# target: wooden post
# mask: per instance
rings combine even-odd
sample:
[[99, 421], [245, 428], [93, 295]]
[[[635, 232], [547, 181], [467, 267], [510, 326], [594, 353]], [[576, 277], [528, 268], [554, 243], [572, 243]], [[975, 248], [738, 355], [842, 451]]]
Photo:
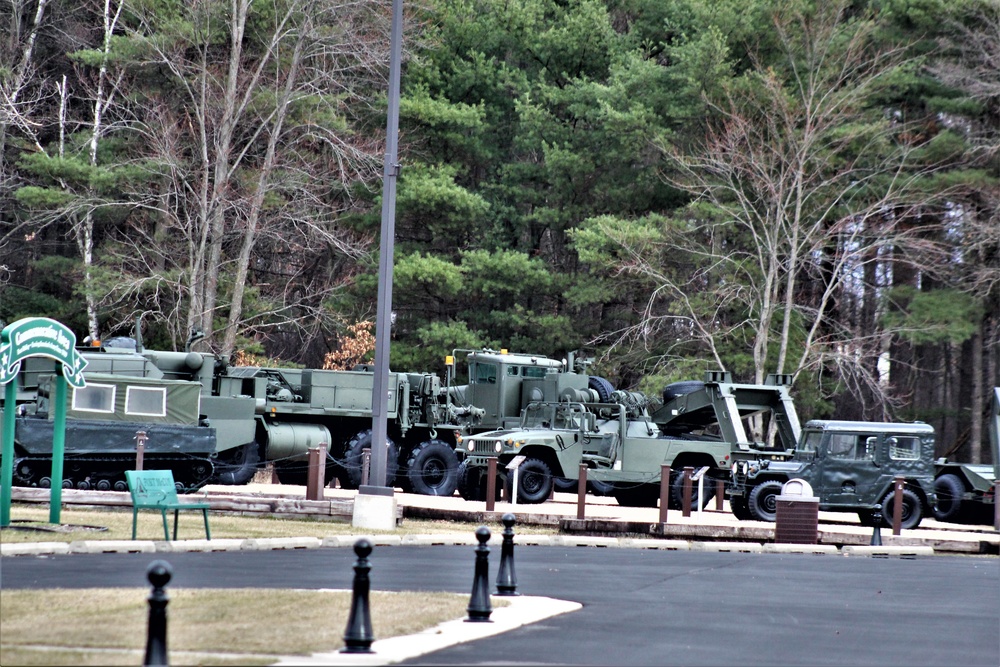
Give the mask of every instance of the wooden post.
[[901, 532], [902, 508], [902, 501], [905, 478], [901, 476], [896, 476], [894, 480], [895, 486], [894, 490], [893, 513], [892, 525], [893, 529], [893, 535], [899, 536]]
[[496, 479], [497, 475], [497, 460], [495, 457], [488, 460], [487, 486], [486, 495], [486, 512], [493, 512], [495, 508]]
[[668, 519], [669, 496], [670, 490], [670, 479], [671, 469], [669, 465], [661, 463], [660, 497], [659, 495], [659, 524], [666, 524]]
[[690, 517], [691, 511], [692, 489], [692, 483], [693, 467], [685, 467], [683, 470], [683, 479], [682, 508], [684, 517]]
[[587, 484], [587, 466], [585, 463], [581, 463], [579, 467], [579, 473], [577, 493], [577, 519], [582, 521], [585, 517], [586, 494]]

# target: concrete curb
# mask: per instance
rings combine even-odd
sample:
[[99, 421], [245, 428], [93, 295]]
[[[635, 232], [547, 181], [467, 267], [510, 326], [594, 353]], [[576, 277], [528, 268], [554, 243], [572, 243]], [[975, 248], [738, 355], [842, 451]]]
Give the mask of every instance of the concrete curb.
[[[351, 548], [363, 536], [375, 547], [410, 546], [475, 546], [479, 543], [472, 534], [445, 534], [441, 535], [423, 535], [331, 536], [321, 539], [317, 537], [234, 539], [159, 541], [92, 540], [67, 543], [49, 542], [0, 544], [0, 556], [47, 555], [75, 553], [161, 553], [333, 548]], [[882, 557], [895, 556], [903, 557], [932, 556], [938, 554], [932, 546], [871, 546], [815, 544], [784, 544], [749, 542], [729, 542], [577, 536], [569, 535], [515, 535], [514, 546], [548, 546], [747, 553], [805, 554]], [[492, 548], [502, 545], [502, 536], [494, 535], [488, 543]]]

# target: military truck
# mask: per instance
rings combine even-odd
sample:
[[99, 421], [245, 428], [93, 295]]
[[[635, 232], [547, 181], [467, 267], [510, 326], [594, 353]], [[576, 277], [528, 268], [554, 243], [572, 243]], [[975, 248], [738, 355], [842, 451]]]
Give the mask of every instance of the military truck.
[[[309, 447], [327, 444], [326, 480], [338, 476], [344, 487], [355, 488], [361, 483], [363, 450], [371, 446], [373, 368], [367, 365], [348, 371], [233, 366], [211, 354], [190, 351], [201, 335], [194, 331], [184, 352], [145, 350], [140, 337], [115, 339], [104, 345], [81, 350], [88, 362], [85, 378], [95, 371], [129, 377], [196, 382], [200, 384], [201, 416], [217, 430], [213, 483], [246, 484], [265, 462], [272, 462], [282, 483], [305, 484]], [[455, 433], [470, 433], [498, 428], [518, 418], [522, 407], [530, 400], [552, 399], [575, 388], [593, 387], [597, 395], [607, 395], [612, 389], [605, 379], [576, 371], [586, 369], [586, 362], [571, 355], [568, 362], [540, 356], [485, 350], [455, 350], [448, 361], [446, 381], [431, 373], [389, 373], [387, 482], [398, 482], [405, 490], [430, 495], [452, 495], [456, 489], [459, 455], [455, 450]], [[50, 359], [28, 359], [17, 379], [18, 404], [31, 405], [39, 390], [39, 379], [53, 371]], [[459, 355], [463, 354], [468, 384], [458, 385]], [[108, 447], [124, 446], [116, 441]]]
[[462, 438], [459, 446], [467, 452], [459, 472], [459, 493], [468, 500], [485, 500], [489, 460], [497, 459], [498, 488], [511, 486], [514, 474], [506, 468], [517, 456], [517, 502], [538, 504], [549, 498], [555, 478], [578, 479], [581, 463], [587, 466], [587, 477], [612, 485], [612, 494], [620, 504], [628, 506], [657, 506], [662, 465], [671, 465], [670, 504], [681, 507], [683, 468], [704, 469], [707, 481], [701, 498], [693, 492], [692, 503], [705, 504], [714, 494], [716, 479], [728, 479], [733, 451], [764, 445], [749, 438], [755, 426], [762, 435], [771, 432], [770, 449], [793, 448], [801, 427], [786, 386], [787, 376], [769, 376], [763, 385], [733, 383], [730, 373], [709, 371], [704, 382], [686, 381], [667, 385], [659, 406], [642, 393], [614, 390], [605, 398], [565, 395], [558, 401], [536, 401], [525, 406], [519, 426]]
[[[913, 528], [919, 525], [923, 517], [932, 515], [939, 520], [962, 522], [991, 521], [995, 499], [992, 480], [1000, 477], [997, 466], [963, 464], [934, 459], [935, 432], [931, 426], [923, 423], [896, 423], [814, 420], [805, 424], [799, 445], [795, 449], [784, 452], [764, 452], [742, 451], [735, 454], [730, 502], [734, 515], [743, 520], [775, 521], [776, 498], [785, 482], [795, 478], [807, 480], [819, 500], [819, 510], [856, 512], [864, 525], [891, 525], [894, 508], [894, 478], [898, 475], [905, 479], [902, 501], [902, 528]], [[1000, 388], [994, 388], [990, 432], [994, 462], [1000, 461], [997, 442], [1000, 431]]]

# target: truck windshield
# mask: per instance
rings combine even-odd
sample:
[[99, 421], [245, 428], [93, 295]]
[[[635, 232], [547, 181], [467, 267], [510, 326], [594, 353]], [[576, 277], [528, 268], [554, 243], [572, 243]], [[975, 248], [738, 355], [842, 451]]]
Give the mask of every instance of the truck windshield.
[[818, 431], [810, 431], [805, 434], [799, 447], [802, 452], [806, 452], [815, 453], [817, 450], [822, 439], [822, 432]]

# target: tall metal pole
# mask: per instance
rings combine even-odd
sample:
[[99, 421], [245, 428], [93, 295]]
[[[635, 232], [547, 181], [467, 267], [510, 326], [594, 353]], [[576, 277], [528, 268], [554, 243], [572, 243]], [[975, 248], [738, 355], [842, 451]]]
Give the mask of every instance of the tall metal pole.
[[[387, 409], [389, 394], [389, 357], [390, 345], [396, 188], [396, 181], [400, 171], [397, 155], [402, 33], [402, 0], [393, 0], [390, 45], [391, 49], [388, 97], [388, 108], [382, 208], [376, 326], [375, 370], [373, 388], [373, 443], [369, 487], [384, 487], [387, 465]], [[377, 491], [363, 487], [360, 491], [383, 495], [384, 488]]]

